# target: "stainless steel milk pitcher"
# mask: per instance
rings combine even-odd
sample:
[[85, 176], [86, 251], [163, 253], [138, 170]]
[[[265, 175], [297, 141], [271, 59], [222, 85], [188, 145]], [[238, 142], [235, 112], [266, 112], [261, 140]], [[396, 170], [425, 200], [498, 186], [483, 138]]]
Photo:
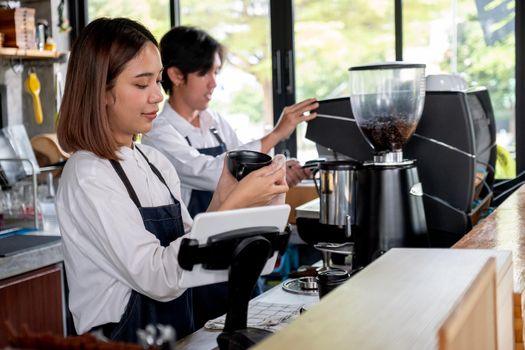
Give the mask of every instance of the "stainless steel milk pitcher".
[[[320, 163], [317, 170], [314, 172], [314, 181], [320, 200], [320, 223], [324, 224], [342, 226], [348, 226], [348, 224], [355, 224], [356, 212], [356, 195], [357, 173], [362, 166], [360, 162], [348, 160], [342, 161], [332, 161]], [[319, 181], [315, 176], [319, 172]]]

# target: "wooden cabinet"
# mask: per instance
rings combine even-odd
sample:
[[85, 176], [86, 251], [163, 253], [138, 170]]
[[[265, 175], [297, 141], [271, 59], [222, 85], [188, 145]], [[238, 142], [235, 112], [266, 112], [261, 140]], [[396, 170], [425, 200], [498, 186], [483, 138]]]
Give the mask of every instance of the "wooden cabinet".
[[2, 325], [0, 328], [0, 349], [7, 345], [7, 337], [5, 327], [3, 327], [4, 321], [8, 321], [17, 331], [21, 330], [21, 325], [26, 324], [29, 330], [33, 332], [50, 332], [53, 334], [64, 335], [64, 315], [63, 268], [61, 263], [60, 263], [9, 278], [0, 281], [0, 321]]

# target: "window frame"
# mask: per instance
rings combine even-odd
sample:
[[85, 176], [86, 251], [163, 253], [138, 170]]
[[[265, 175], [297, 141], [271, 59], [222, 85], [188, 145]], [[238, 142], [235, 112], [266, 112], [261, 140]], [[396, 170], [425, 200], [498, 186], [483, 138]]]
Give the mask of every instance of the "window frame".
[[515, 0], [515, 70], [515, 79], [516, 83], [515, 94], [515, 104], [516, 142], [516, 175], [518, 175], [525, 170], [525, 66], [524, 68], [525, 60], [524, 30], [525, 20], [525, 14], [523, 2], [519, 0]]

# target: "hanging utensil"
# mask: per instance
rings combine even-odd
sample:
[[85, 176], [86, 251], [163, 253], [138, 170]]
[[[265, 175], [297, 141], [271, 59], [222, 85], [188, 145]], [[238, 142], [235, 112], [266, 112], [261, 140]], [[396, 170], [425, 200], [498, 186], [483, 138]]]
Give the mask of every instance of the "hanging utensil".
[[30, 93], [33, 99], [34, 114], [35, 118], [35, 122], [39, 125], [43, 123], [43, 115], [41, 103], [39, 94], [41, 89], [41, 85], [37, 75], [33, 68], [30, 68], [28, 75], [25, 81], [25, 87], [27, 92]]
[[55, 125], [56, 125], [58, 121], [60, 108], [62, 100], [63, 92], [63, 82], [62, 73], [58, 70], [55, 74], [55, 107], [56, 111], [55, 116], [55, 121], [54, 119]]

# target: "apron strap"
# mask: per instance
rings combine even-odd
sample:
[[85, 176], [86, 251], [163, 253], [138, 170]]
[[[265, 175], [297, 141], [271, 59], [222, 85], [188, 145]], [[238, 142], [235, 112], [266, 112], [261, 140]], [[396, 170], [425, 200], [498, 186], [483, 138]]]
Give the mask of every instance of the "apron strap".
[[[212, 126], [209, 130], [216, 139], [218, 141], [219, 145], [220, 146], [224, 144], [225, 145], [224, 141], [223, 140], [220, 136], [218, 130], [214, 127]], [[190, 141], [188, 136], [185, 136], [185, 138], [189, 146], [193, 146]]]
[[141, 208], [141, 204], [136, 193], [133, 188], [120, 163], [118, 161], [114, 160], [110, 160], [110, 162], [113, 167], [118, 175], [125, 186], [127, 190], [130, 197], [137, 207], [137, 208]]
[[210, 129], [210, 131], [215, 137], [219, 143], [220, 144], [218, 145], [225, 144], [219, 134], [217, 129], [216, 128], [212, 126]]
[[144, 158], [154, 173], [164, 185], [165, 185], [169, 192], [175, 204], [176, 203], [178, 202], [175, 198], [160, 172], [149, 160], [143, 152], [135, 145], [135, 146], [137, 150]]

